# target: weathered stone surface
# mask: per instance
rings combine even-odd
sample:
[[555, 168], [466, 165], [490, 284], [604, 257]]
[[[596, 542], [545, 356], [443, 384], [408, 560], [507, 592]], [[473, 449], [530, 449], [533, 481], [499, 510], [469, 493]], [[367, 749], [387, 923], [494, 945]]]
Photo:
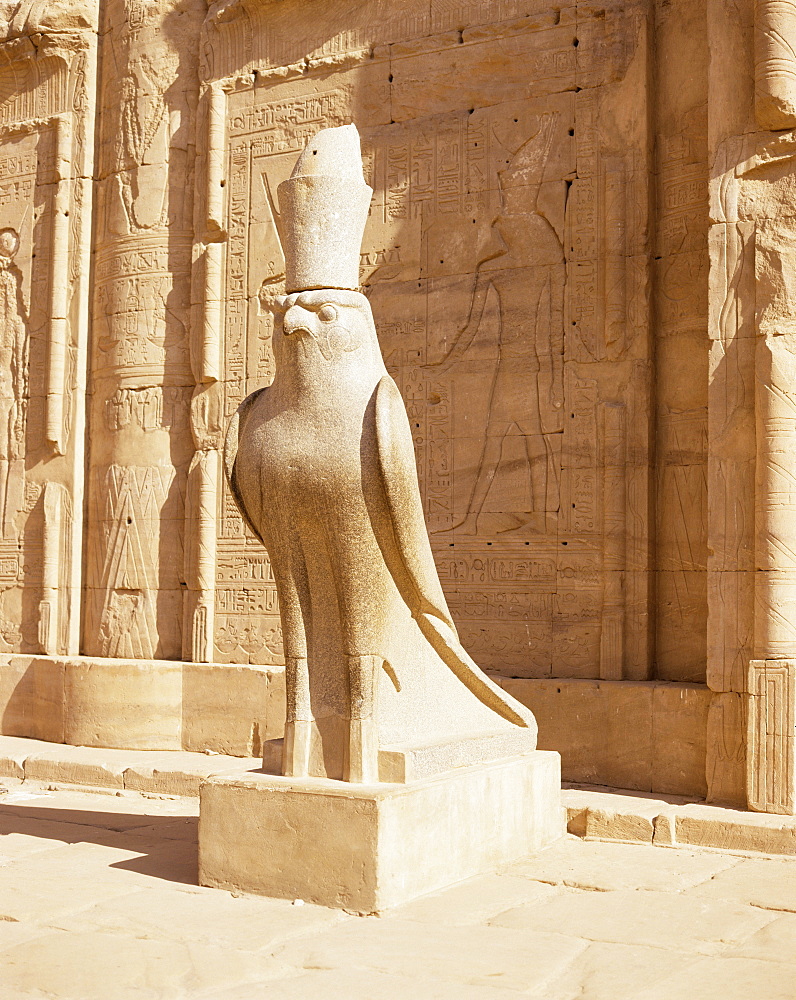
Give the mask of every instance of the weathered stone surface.
[[702, 954], [717, 954], [729, 944], [744, 940], [771, 920], [770, 914], [737, 904], [715, 900], [701, 900], [680, 894], [623, 889], [618, 891], [582, 893], [570, 891], [548, 901], [508, 910], [489, 921], [490, 925], [536, 934], [552, 924], [566, 925], [571, 934], [590, 940], [619, 943], [631, 935], [640, 944]]
[[[119, 1000], [172, 1000], [180, 994], [203, 1000], [301, 1000], [316, 995], [338, 1000], [359, 996], [381, 1000], [509, 1000], [521, 993], [551, 1000], [612, 1000], [641, 994], [657, 998], [710, 996], [730, 1000], [761, 996], [791, 999], [793, 980], [791, 914], [777, 912], [781, 886], [795, 863], [780, 867], [774, 880], [752, 873], [756, 905], [749, 905], [741, 880], [734, 887], [727, 876], [746, 860], [720, 851], [707, 856], [724, 860], [722, 899], [695, 901], [690, 890], [642, 888], [652, 883], [665, 884], [678, 849], [640, 851], [644, 864], [624, 863], [629, 877], [622, 890], [573, 889], [516, 875], [484, 876], [411, 904], [384, 918], [363, 918], [306, 904], [242, 896], [189, 884], [196, 857], [196, 801], [56, 792], [4, 803], [8, 796], [0, 796], [0, 856], [5, 838], [13, 838], [17, 849], [0, 862], [0, 993], [9, 999], [47, 993], [58, 1000], [107, 999], [108, 982], [118, 982]], [[583, 854], [583, 870], [572, 856], [574, 881], [593, 884], [593, 858]], [[511, 914], [512, 927], [499, 925], [500, 914]]]
[[[640, 888], [651, 892], [677, 888], [681, 890], [703, 883], [730, 866], [731, 862], [725, 857], [704, 852], [664, 852], [663, 859], [656, 853], [660, 848], [639, 845], [591, 842], [584, 843], [572, 838], [566, 838], [551, 847], [540, 856], [520, 862], [507, 870], [513, 875], [521, 874], [535, 880], [579, 888], [607, 891]], [[654, 859], [648, 874], [646, 869]]]
[[[270, 557], [240, 517], [224, 482], [220, 453], [226, 420], [245, 397], [274, 378], [272, 305], [284, 289], [286, 272], [279, 190], [308, 139], [322, 128], [355, 123], [363, 136], [366, 180], [374, 192], [361, 256], [342, 283], [366, 289], [387, 363], [408, 408], [434, 559], [462, 643], [478, 664], [505, 677], [705, 683], [711, 695], [703, 780], [695, 776], [704, 738], [701, 706], [665, 730], [638, 725], [639, 764], [612, 749], [593, 779], [702, 795], [738, 808], [796, 810], [793, 743], [750, 742], [748, 662], [789, 663], [796, 654], [796, 568], [792, 552], [794, 246], [793, 195], [796, 17], [792, 0], [576, 0], [555, 7], [509, 0], [316, 4], [309, 19], [302, 0], [206, 2], [202, 0], [0, 0], [0, 593], [0, 653], [280, 667], [285, 655]], [[88, 712], [69, 737], [53, 690], [0, 668], [1, 731], [50, 740], [87, 740], [91, 730], [121, 731]], [[251, 754], [276, 733], [273, 714], [237, 715], [214, 749]], [[192, 750], [209, 743], [215, 709], [202, 721], [203, 694], [196, 689], [181, 738]], [[593, 752], [562, 725], [552, 746], [575, 757]], [[613, 748], [613, 720], [599, 717], [600, 743]], [[261, 679], [249, 674], [241, 685], [256, 698]], [[177, 741], [165, 715], [152, 730]], [[766, 774], [774, 794], [759, 794]]]
[[703, 686], [649, 682], [614, 682], [566, 679], [533, 679], [507, 678], [500, 681], [506, 690], [532, 710], [539, 723], [539, 746], [545, 748], [562, 748], [562, 774], [563, 780], [696, 796], [705, 795], [705, 745], [710, 694]]
[[284, 668], [241, 664], [198, 664], [189, 662], [82, 657], [0, 656], [0, 733], [85, 746], [128, 749], [205, 751], [243, 757], [260, 755], [265, 740], [280, 737], [284, 731], [285, 703]]
[[560, 806], [560, 773], [558, 754], [537, 751], [489, 763], [463, 767], [407, 784], [336, 782], [324, 778], [276, 776], [260, 773], [215, 776], [201, 785], [199, 881], [204, 885], [286, 898], [298, 898], [359, 913], [378, 913], [471, 876], [490, 872], [560, 838], [564, 831], [564, 816]]

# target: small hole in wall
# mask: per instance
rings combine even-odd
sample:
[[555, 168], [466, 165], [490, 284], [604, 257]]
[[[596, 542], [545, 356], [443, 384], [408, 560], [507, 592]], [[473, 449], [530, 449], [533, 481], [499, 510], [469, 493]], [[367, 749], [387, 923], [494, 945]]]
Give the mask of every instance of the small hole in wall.
[[226, 183], [226, 181], [222, 179], [220, 182], [220, 187], [223, 188], [225, 187]]
[[573, 40], [573, 47], [578, 47], [579, 45], [579, 40], [580, 39], [576, 38], [574, 39]]
[[528, 542], [527, 540], [524, 544], [527, 546], [531, 545], [530, 544], [529, 540]]
[[455, 543], [449, 543], [449, 547], [454, 547], [455, 545]]
[[574, 136], [575, 132], [574, 128], [570, 128], [568, 131], [569, 136]]
[[313, 155], [317, 155], [317, 150], [313, 150]]
[[562, 546], [567, 546], [568, 544], [568, 542], [566, 541], [561, 542]]
[[128, 517], [127, 520], [127, 525], [132, 524], [132, 518]]
[[514, 120], [514, 123], [518, 123], [518, 119], [516, 117]]

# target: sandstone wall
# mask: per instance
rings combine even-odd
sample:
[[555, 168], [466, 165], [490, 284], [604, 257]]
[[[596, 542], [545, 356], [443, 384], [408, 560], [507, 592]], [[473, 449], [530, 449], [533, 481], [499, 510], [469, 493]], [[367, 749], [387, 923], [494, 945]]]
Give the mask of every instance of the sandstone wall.
[[0, 2], [0, 652], [270, 665], [282, 662], [278, 609], [268, 556], [246, 529], [222, 480], [220, 450], [226, 420], [244, 396], [273, 377], [271, 303], [283, 285], [276, 188], [316, 129], [354, 120], [362, 135], [367, 177], [375, 192], [360, 265], [387, 361], [408, 406], [434, 553], [464, 643], [482, 666], [510, 677], [708, 684], [707, 781], [712, 797], [767, 808], [793, 808], [796, 562], [791, 536], [794, 435], [792, 284], [796, 5], [789, 0], [308, 0], [81, 0]]

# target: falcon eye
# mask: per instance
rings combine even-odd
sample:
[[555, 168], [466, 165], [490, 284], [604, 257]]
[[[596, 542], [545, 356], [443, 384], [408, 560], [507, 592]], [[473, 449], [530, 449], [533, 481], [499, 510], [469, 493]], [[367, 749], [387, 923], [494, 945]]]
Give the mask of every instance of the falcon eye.
[[321, 321], [325, 323], [333, 322], [337, 317], [337, 311], [333, 305], [329, 304], [325, 304], [319, 310], [318, 315]]

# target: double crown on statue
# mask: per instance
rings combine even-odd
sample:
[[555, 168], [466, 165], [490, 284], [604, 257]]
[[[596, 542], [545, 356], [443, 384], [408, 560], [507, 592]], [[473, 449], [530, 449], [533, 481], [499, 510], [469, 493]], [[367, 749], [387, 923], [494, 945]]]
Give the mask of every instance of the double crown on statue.
[[360, 284], [359, 275], [360, 249], [373, 191], [364, 181], [359, 136], [356, 126], [352, 125], [323, 130], [315, 135], [299, 158], [290, 178], [279, 185], [278, 192], [281, 211], [281, 234], [286, 265], [286, 293], [327, 288], [358, 290]]

